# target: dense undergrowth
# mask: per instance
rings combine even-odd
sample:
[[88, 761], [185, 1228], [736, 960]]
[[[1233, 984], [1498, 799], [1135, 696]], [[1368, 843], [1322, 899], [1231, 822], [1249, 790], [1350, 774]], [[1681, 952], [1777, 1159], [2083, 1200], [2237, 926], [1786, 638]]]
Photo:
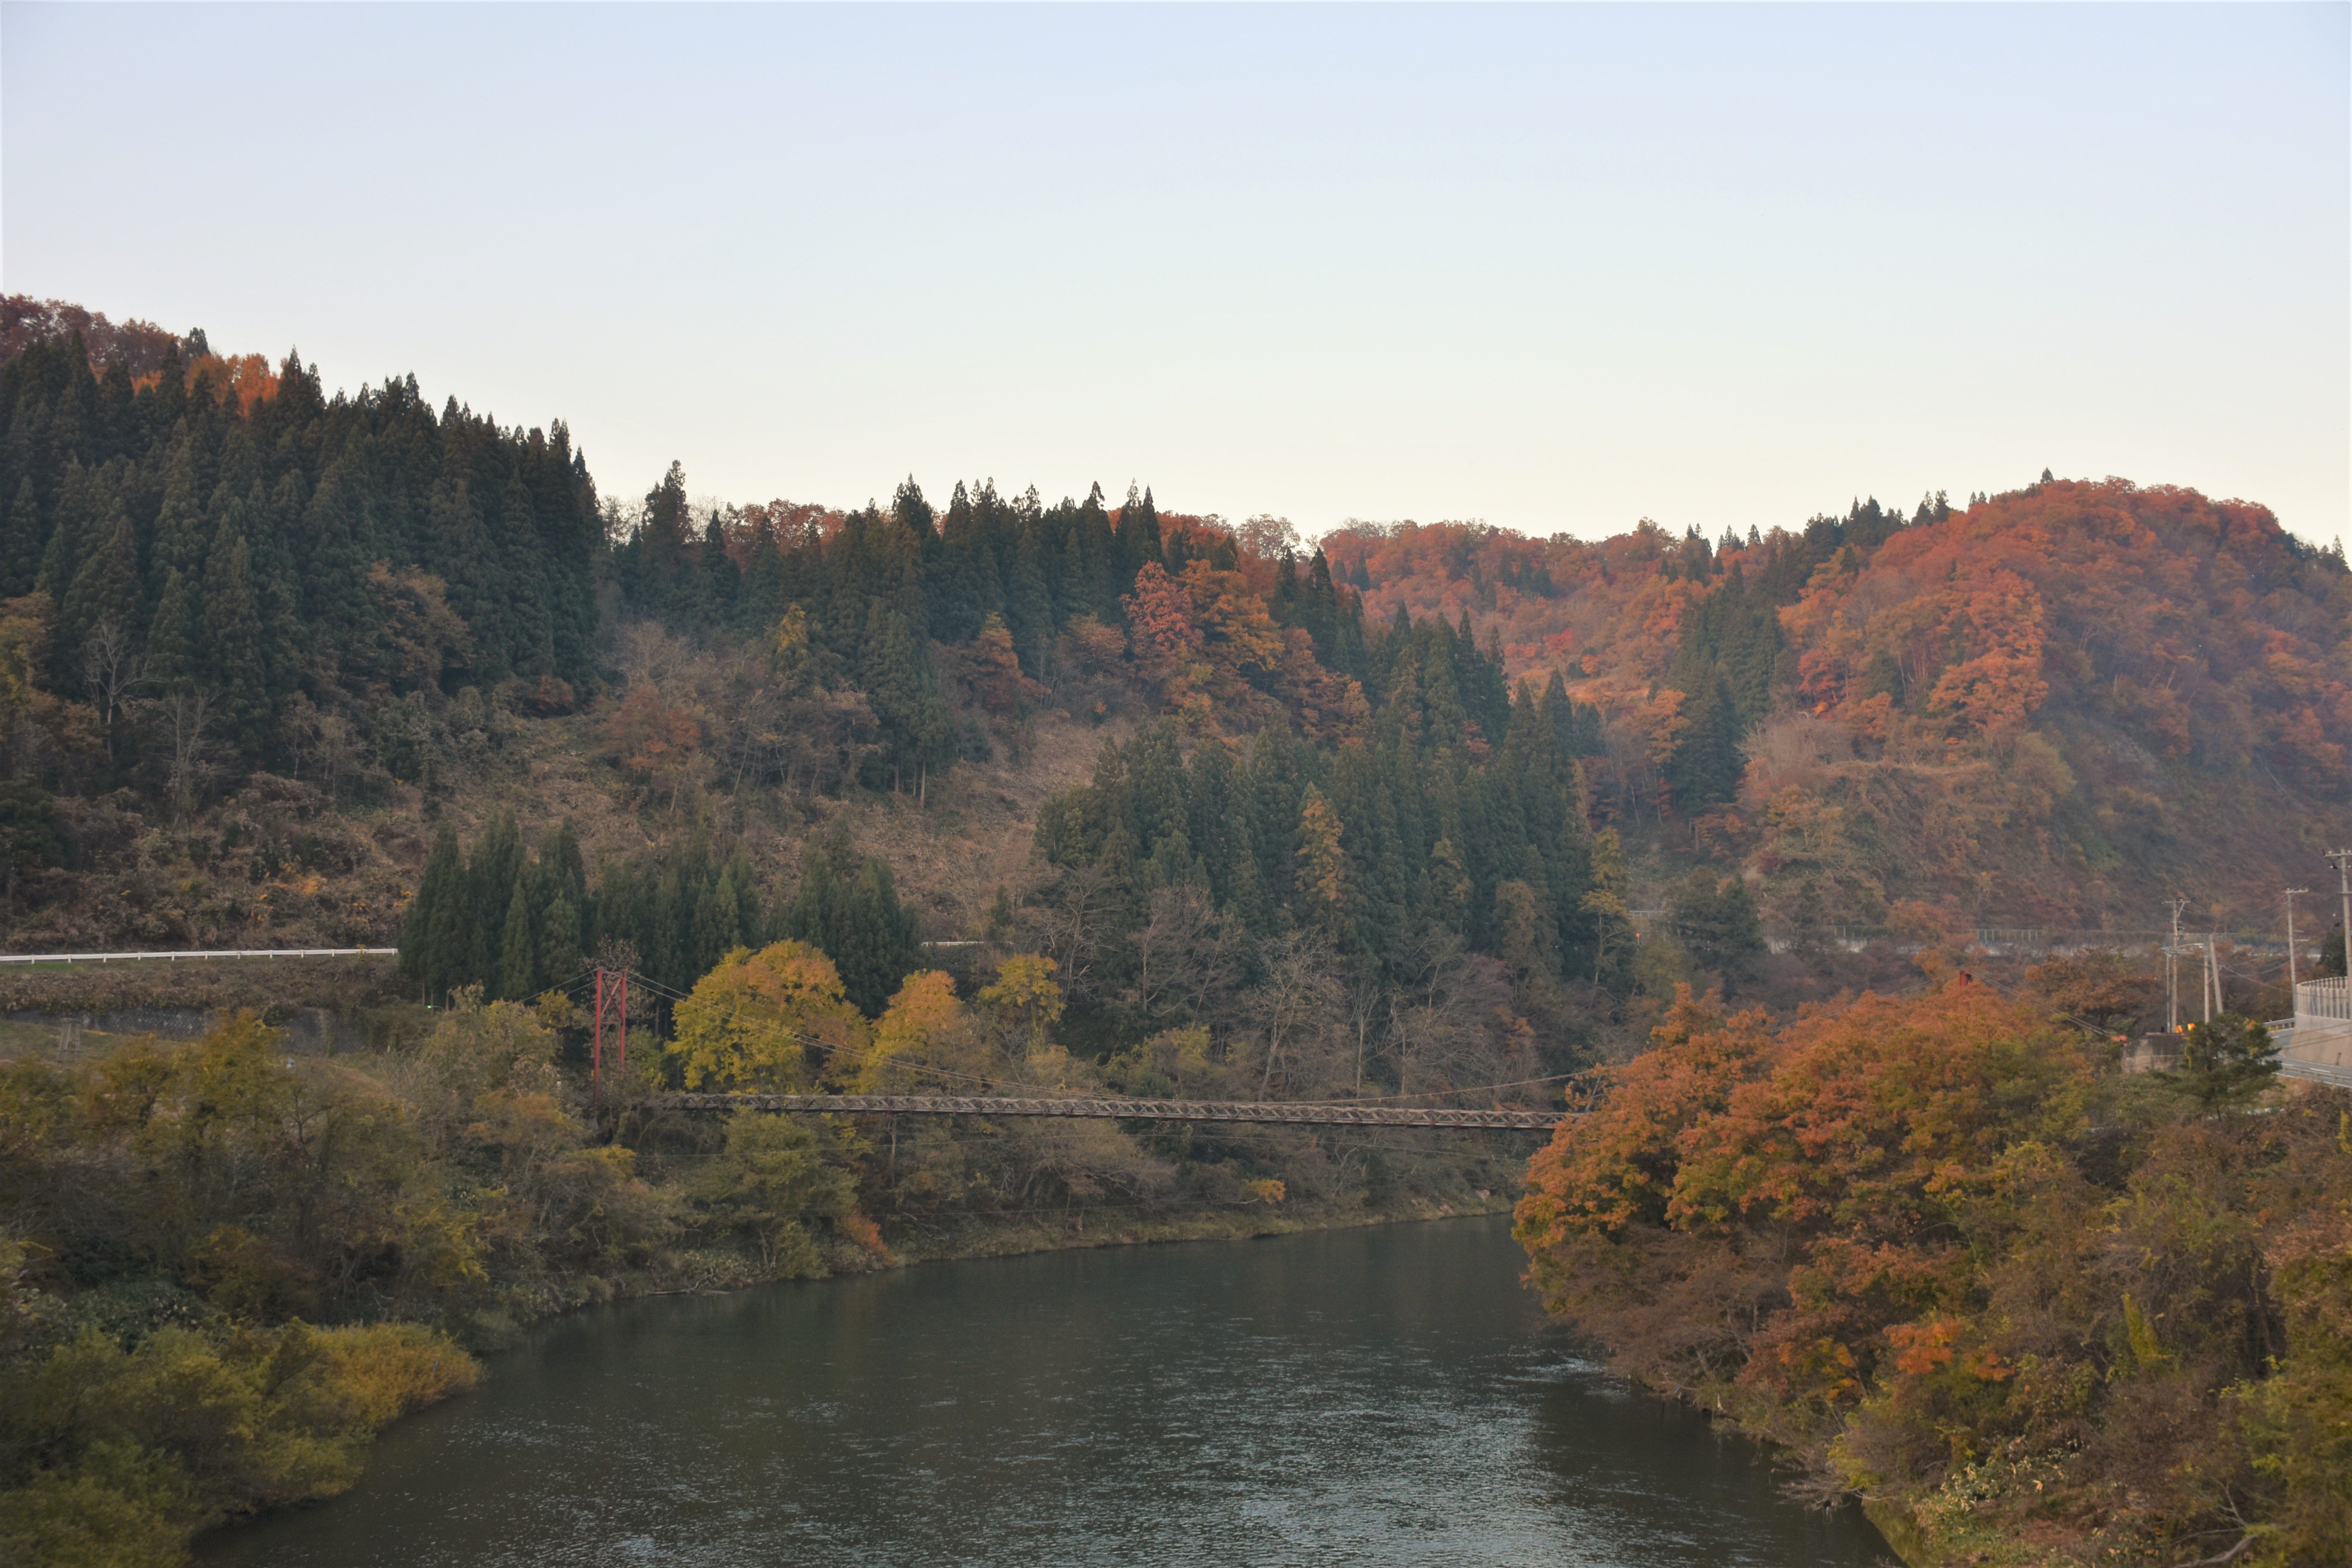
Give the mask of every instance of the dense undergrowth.
[[1174, 1036], [1108, 1068], [1069, 1058], [1051, 1039], [1058, 995], [1039, 961], [1018, 962], [970, 1009], [940, 974], [912, 977], [877, 1025], [856, 1012], [823, 954], [792, 942], [730, 961], [680, 1009], [669, 1048], [642, 1038], [628, 1077], [608, 1070], [598, 1108], [564, 1057], [573, 1018], [559, 994], [535, 1008], [461, 996], [364, 1055], [295, 1057], [249, 1012], [188, 1043], [141, 1039], [76, 1061], [19, 1058], [0, 1071], [0, 1557], [16, 1563], [175, 1563], [192, 1532], [270, 1508], [335, 1495], [355, 1479], [373, 1432], [403, 1412], [473, 1384], [484, 1352], [545, 1314], [624, 1294], [724, 1288], [887, 1266], [895, 1260], [1271, 1230], [1483, 1206], [1512, 1182], [1517, 1151], [1408, 1138], [1337, 1142], [1295, 1128], [1123, 1131], [1112, 1124], [907, 1119], [904, 1124], [654, 1113], [646, 1097], [670, 1079], [768, 1087], [906, 1085], [971, 1072], [1066, 1089], [1134, 1087], [1157, 1071], [1192, 1093], [1239, 1094], [1241, 1071], [1208, 1058], [1205, 1036]]
[[1531, 1166], [1517, 1229], [1548, 1305], [1606, 1345], [1622, 1370], [1791, 1449], [1821, 1498], [1857, 1491], [1913, 1563], [2316, 1563], [2346, 1561], [2352, 1538], [2352, 1095], [2234, 1069], [2124, 1078], [2104, 1041], [2053, 1020], [2044, 996], [2011, 999], [1957, 980], [1907, 999], [1866, 995], [1785, 1025], [1685, 994], [1640, 1057], [1612, 1069], [1591, 1119], [1563, 1128]]

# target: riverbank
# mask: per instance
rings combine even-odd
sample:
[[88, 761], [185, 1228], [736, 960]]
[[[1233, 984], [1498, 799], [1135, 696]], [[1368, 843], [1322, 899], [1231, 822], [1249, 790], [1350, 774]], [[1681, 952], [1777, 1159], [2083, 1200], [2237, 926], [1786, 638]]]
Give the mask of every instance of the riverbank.
[[[0, 1058], [0, 1559], [35, 1563], [175, 1563], [190, 1534], [342, 1491], [383, 1422], [463, 1385], [473, 1355], [515, 1346], [530, 1326], [576, 1310], [642, 1296], [720, 1292], [781, 1280], [902, 1270], [908, 1265], [1173, 1241], [1248, 1237], [1502, 1210], [1528, 1141], [1253, 1127], [1197, 1130], [903, 1118], [905, 1125], [768, 1115], [693, 1116], [658, 1109], [656, 1061], [608, 1066], [598, 1101], [562, 1059], [560, 1010], [460, 1002], [382, 1049], [307, 1054], [250, 1013], [220, 1019], [198, 1039], [89, 1040]], [[336, 1337], [391, 1331], [443, 1379], [403, 1372], [382, 1398], [383, 1362], [340, 1352]]]
[[776, 1268], [740, 1249], [681, 1248], [662, 1268], [608, 1279], [594, 1275], [554, 1283], [515, 1304], [516, 1309], [477, 1321], [462, 1342], [473, 1352], [492, 1354], [510, 1347], [521, 1331], [583, 1309], [667, 1296], [723, 1294], [800, 1280], [845, 1278], [928, 1265], [1019, 1257], [1040, 1253], [1201, 1242], [1250, 1240], [1312, 1232], [1510, 1214], [1514, 1197], [1491, 1191], [1451, 1202], [1409, 1197], [1378, 1207], [1265, 1204], [1147, 1214], [1126, 1208], [1074, 1209], [1034, 1216], [961, 1215], [948, 1233], [891, 1235], [885, 1227], [879, 1250], [842, 1244], [825, 1250], [820, 1268]]
[[1917, 997], [1864, 997], [1781, 1027], [1684, 995], [1643, 1056], [1612, 1071], [1606, 1095], [1534, 1160], [1517, 1228], [1548, 1308], [1608, 1349], [1619, 1371], [1785, 1448], [1814, 1496], [1857, 1495], [1911, 1568], [2053, 1568], [2226, 1561], [2261, 1568], [2352, 1560], [2352, 1096], [2315, 1085], [2279, 1083], [2263, 1060], [2210, 1049], [2167, 1076], [2116, 1074], [2109, 1045], [2051, 1019], [2052, 1008], [1961, 980]]
[[1230, 1568], [1340, 1562], [1373, 1568], [1507, 1568], [1570, 1556], [1594, 1568], [1683, 1568], [1689, 1563], [1873, 1568], [1885, 1548], [1851, 1510], [1827, 1516], [1788, 1500], [1769, 1456], [1678, 1409], [1638, 1399], [1543, 1321], [1501, 1216], [1337, 1227], [1232, 1245], [1066, 1248], [720, 1294], [625, 1303], [551, 1321], [499, 1361], [482, 1389], [387, 1433], [368, 1478], [333, 1505], [275, 1517], [205, 1542], [207, 1568], [399, 1568], [640, 1560], [692, 1568], [846, 1562], [917, 1568], [1034, 1561], [1076, 1568]]

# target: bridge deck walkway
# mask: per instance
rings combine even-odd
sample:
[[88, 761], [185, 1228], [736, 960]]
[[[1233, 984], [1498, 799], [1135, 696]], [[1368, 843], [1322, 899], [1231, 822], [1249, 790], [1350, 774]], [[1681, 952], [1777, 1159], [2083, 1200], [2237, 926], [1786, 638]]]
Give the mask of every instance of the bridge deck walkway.
[[657, 1108], [693, 1113], [745, 1110], [785, 1113], [908, 1114], [1108, 1119], [1150, 1121], [1443, 1128], [1507, 1131], [1549, 1131], [1563, 1119], [1560, 1111], [1412, 1108], [1326, 1102], [1228, 1102], [1087, 1097], [1024, 1098], [915, 1095], [827, 1095], [671, 1093], [654, 1097]]

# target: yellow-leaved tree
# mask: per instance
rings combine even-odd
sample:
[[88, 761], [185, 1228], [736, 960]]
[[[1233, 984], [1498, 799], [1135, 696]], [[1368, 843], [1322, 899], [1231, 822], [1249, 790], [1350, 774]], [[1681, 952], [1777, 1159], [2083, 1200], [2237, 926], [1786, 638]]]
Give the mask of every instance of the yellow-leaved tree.
[[801, 1090], [812, 1088], [835, 1060], [845, 1068], [864, 1054], [868, 1036], [865, 1020], [846, 999], [835, 966], [823, 952], [800, 941], [781, 941], [755, 953], [740, 947], [730, 952], [676, 1009], [676, 1037], [667, 1049], [679, 1062], [688, 1089]]
[[[980, 1075], [985, 1064], [977, 1059], [974, 1037], [962, 1003], [956, 996], [952, 977], [940, 971], [929, 971], [908, 975], [875, 1027], [872, 1044], [855, 1081], [858, 1092], [893, 1092], [910, 1088], [932, 1076], [964, 1080]], [[975, 1091], [968, 1080], [950, 1084], [961, 1093]]]
[[1062, 991], [1051, 977], [1058, 966], [1055, 960], [1034, 954], [1021, 954], [1003, 960], [998, 966], [998, 980], [979, 992], [979, 1000], [1003, 1026], [1010, 1044], [1017, 1045], [1030, 1059], [1043, 1058], [1050, 1054], [1049, 1031], [1063, 1013]]

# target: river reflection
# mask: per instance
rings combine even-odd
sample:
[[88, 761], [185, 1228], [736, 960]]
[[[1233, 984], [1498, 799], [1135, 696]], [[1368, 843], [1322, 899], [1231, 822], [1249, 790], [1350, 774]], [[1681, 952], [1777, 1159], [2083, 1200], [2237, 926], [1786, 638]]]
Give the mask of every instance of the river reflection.
[[493, 1363], [483, 1390], [404, 1423], [385, 1436], [362, 1483], [341, 1500], [216, 1537], [202, 1555], [221, 1564], [1195, 1564], [1831, 1565], [1890, 1561], [1875, 1531], [1852, 1512], [1823, 1517], [1784, 1500], [1769, 1463], [1686, 1412], [1633, 1394], [1578, 1356], [1516, 1280], [1523, 1260], [1498, 1218], [1217, 1243], [1113, 1249], [951, 1264], [725, 1296], [637, 1301], [561, 1321]]

